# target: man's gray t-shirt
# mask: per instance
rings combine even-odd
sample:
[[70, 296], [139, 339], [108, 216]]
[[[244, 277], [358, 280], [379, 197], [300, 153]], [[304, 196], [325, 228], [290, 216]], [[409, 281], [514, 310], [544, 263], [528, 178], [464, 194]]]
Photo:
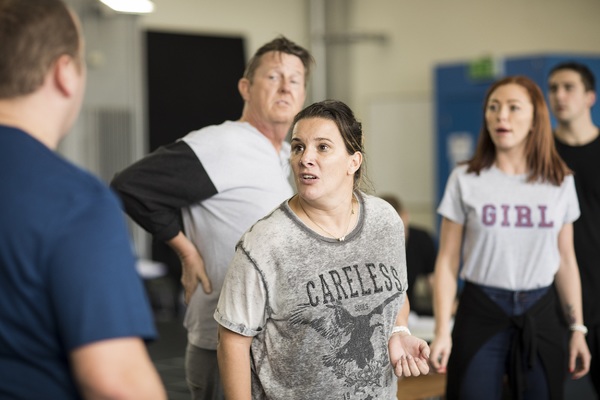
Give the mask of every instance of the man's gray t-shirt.
[[388, 341], [398, 313], [404, 301], [407, 284], [403, 225], [396, 211], [381, 199], [357, 192], [360, 206], [359, 222], [343, 242], [321, 236], [305, 226], [293, 213], [286, 202], [252, 227], [241, 239], [229, 269], [214, 318], [226, 328], [243, 335], [253, 337], [251, 348], [253, 399], [368, 399], [372, 398], [391, 399], [396, 398], [397, 382], [389, 359]]

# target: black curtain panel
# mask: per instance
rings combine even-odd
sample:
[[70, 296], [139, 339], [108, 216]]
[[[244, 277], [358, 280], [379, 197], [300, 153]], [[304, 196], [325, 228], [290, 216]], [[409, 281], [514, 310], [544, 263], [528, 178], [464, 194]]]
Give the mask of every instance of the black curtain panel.
[[208, 125], [221, 123], [225, 120], [237, 120], [241, 115], [243, 103], [237, 88], [237, 84], [243, 73], [245, 65], [244, 39], [240, 37], [229, 37], [146, 31], [147, 62], [147, 84], [149, 143], [150, 151], [175, 140], [192, 131]]
[[[226, 120], [238, 120], [241, 115], [243, 102], [237, 88], [238, 80], [242, 77], [245, 66], [245, 43], [243, 37], [230, 37], [147, 31], [145, 36], [146, 42], [147, 109], [148, 121], [148, 147], [150, 151], [181, 138], [191, 131], [210, 125], [219, 124]], [[174, 298], [171, 304], [179, 304], [181, 266], [175, 253], [163, 242], [152, 241], [152, 259], [165, 263], [168, 267], [168, 277]], [[179, 307], [173, 310], [177, 315]]]

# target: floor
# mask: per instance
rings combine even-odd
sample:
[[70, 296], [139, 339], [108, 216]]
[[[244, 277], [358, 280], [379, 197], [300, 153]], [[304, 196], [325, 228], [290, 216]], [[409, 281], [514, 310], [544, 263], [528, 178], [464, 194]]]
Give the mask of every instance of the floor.
[[588, 376], [586, 376], [578, 380], [567, 380], [566, 387], [565, 396], [565, 400], [597, 400], [598, 398], [594, 393], [592, 384]]
[[157, 330], [159, 335], [158, 340], [148, 344], [148, 351], [162, 379], [168, 394], [169, 400], [191, 400], [185, 377], [185, 351], [187, 343], [187, 337], [183, 322], [184, 307], [182, 302], [174, 293], [176, 286], [169, 277], [152, 279], [145, 282], [154, 313]]
[[179, 317], [168, 321], [157, 321], [157, 327], [159, 334], [159, 339], [153, 342], [148, 345], [148, 350], [153, 361], [162, 379], [168, 394], [169, 400], [190, 400], [190, 395], [186, 384], [184, 364], [185, 360], [186, 332]]

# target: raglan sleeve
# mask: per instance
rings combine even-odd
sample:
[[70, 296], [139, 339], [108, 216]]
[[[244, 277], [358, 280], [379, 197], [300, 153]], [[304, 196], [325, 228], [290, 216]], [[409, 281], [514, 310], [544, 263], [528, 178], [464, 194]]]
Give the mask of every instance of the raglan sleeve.
[[160, 241], [166, 241], [176, 236], [182, 229], [180, 222], [180, 209], [215, 195], [217, 190], [198, 157], [185, 141], [181, 140], [160, 148], [130, 166], [115, 176], [111, 183], [111, 187], [119, 196], [126, 212], [134, 221]]

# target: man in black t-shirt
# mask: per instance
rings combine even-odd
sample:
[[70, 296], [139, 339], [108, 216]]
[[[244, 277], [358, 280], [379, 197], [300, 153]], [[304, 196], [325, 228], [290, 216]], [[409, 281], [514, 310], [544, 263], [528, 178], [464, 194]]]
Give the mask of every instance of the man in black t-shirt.
[[594, 75], [587, 66], [573, 61], [556, 65], [549, 74], [549, 104], [557, 123], [555, 130], [555, 140], [558, 152], [568, 165], [574, 172], [575, 183], [580, 204], [581, 216], [574, 224], [574, 245], [581, 276], [584, 319], [587, 328], [583, 326], [571, 325], [571, 331], [588, 331], [587, 340], [592, 357], [590, 375], [597, 394], [600, 394], [600, 294], [600, 230], [600, 156], [600, 143], [599, 128], [592, 122], [591, 109], [596, 100], [595, 81]]

